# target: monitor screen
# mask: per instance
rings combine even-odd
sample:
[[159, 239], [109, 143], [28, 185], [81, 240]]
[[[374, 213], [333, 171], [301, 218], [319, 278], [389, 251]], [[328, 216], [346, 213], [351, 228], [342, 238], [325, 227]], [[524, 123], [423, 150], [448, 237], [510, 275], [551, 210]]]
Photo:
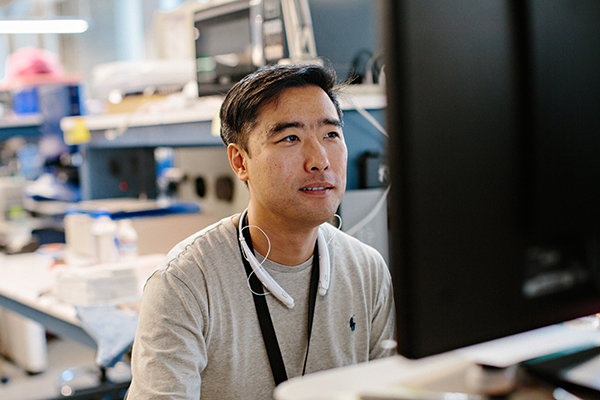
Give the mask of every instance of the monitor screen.
[[196, 50], [196, 64], [197, 78], [200, 94], [224, 94], [238, 81], [248, 74], [253, 72], [256, 68], [252, 61], [252, 44], [250, 17], [250, 6], [246, 5], [233, 10], [226, 9], [221, 13], [218, 8], [205, 11], [197, 12], [195, 16], [195, 27], [197, 31], [197, 37], [195, 42]]
[[600, 312], [600, 2], [596, 0], [385, 0], [386, 77], [388, 96], [389, 162], [391, 176], [390, 207], [390, 265], [393, 277], [397, 312], [398, 352], [410, 358], [418, 358]]

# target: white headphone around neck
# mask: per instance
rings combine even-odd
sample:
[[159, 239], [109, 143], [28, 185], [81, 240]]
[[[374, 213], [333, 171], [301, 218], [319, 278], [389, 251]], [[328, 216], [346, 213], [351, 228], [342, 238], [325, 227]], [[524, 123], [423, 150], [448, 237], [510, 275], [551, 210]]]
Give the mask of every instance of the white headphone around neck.
[[[253, 253], [249, 248], [242, 233], [243, 228], [242, 225], [247, 209], [241, 215], [238, 222], [239, 238], [243, 251], [242, 256], [246, 258], [251, 266], [255, 274], [259, 279], [265, 288], [289, 308], [294, 308], [294, 300], [270, 275], [257, 260]], [[330, 263], [329, 254], [326, 241], [319, 227], [317, 242], [319, 257], [319, 280], [318, 291], [319, 295], [324, 296], [329, 288], [330, 274]]]

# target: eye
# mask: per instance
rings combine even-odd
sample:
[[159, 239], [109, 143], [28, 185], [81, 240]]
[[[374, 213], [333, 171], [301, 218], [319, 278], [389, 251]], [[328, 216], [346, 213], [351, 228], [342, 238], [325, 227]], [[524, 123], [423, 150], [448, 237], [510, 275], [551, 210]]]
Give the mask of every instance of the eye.
[[325, 136], [325, 138], [339, 138], [340, 136], [339, 132], [334, 131], [327, 133]]
[[282, 139], [281, 141], [286, 142], [294, 142], [299, 141], [299, 137], [296, 135], [289, 135]]

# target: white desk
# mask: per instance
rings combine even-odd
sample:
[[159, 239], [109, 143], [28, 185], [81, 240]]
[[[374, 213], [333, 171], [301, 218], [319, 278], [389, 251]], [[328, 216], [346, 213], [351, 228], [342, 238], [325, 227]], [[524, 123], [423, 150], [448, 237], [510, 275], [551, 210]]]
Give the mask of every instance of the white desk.
[[[361, 394], [379, 391], [392, 386], [407, 386], [442, 391], [466, 391], [470, 387], [464, 379], [478, 363], [500, 366], [508, 366], [524, 360], [584, 345], [600, 343], [600, 329], [585, 329], [561, 324], [420, 360], [408, 360], [398, 356], [366, 363], [312, 374], [284, 382], [275, 391], [275, 400], [342, 400], [359, 399]], [[74, 306], [60, 302], [53, 296], [42, 295], [53, 287], [53, 273], [50, 267], [52, 260], [46, 257], [30, 254], [6, 256], [0, 254], [0, 305], [41, 323], [51, 331], [93, 348], [97, 347], [95, 342], [82, 327]]]
[[70, 339], [89, 347], [96, 349], [96, 343], [83, 329], [76, 315], [76, 310], [74, 306], [59, 302], [55, 297], [42, 295], [52, 289], [54, 281], [53, 274], [50, 268], [53, 262], [52, 258], [31, 254], [24, 254], [7, 256], [0, 254], [0, 306], [22, 315], [42, 324], [50, 331], [56, 334]]
[[[55, 286], [55, 274], [52, 268], [53, 259], [35, 254], [27, 254], [7, 256], [0, 254], [0, 306], [40, 323], [43, 327], [60, 336], [71, 339], [96, 350], [97, 354], [96, 362], [99, 367], [110, 367], [120, 358], [133, 341], [133, 337], [137, 323], [137, 317], [133, 314], [124, 319], [122, 315], [116, 315], [113, 309], [118, 307], [92, 307], [94, 318], [99, 317], [93, 325], [101, 325], [97, 322], [101, 319], [103, 324], [108, 320], [119, 328], [117, 340], [106, 340], [106, 334], [98, 335], [99, 329], [90, 329], [91, 314], [84, 314], [85, 327], [78, 318], [77, 309], [74, 305], [63, 303], [53, 294], [48, 294]], [[114, 382], [106, 379], [106, 375], [102, 373], [99, 384], [93, 387], [82, 389], [75, 394], [87, 397], [80, 398], [99, 398], [115, 394], [122, 394], [129, 386], [129, 380]], [[159, 254], [139, 256], [136, 262], [136, 270], [140, 300], [143, 283], [165, 255]], [[36, 359], [45, 358], [45, 354], [40, 355], [38, 351], [45, 351], [45, 336], [42, 336], [44, 346], [37, 346], [34, 342], [32, 346], [38, 349], [33, 361], [27, 348], [25, 354], [19, 354], [20, 363], [26, 370], [34, 372], [42, 372], [48, 366]], [[26, 342], [28, 338], [24, 337], [20, 340]], [[88, 334], [86, 327], [92, 334]], [[116, 330], [110, 329], [113, 334]], [[28, 366], [34, 367], [33, 371]], [[98, 343], [94, 338], [98, 337]]]
[[[42, 324], [51, 332], [78, 342], [89, 347], [96, 349], [97, 345], [95, 341], [83, 328], [81, 322], [77, 316], [77, 311], [74, 305], [61, 302], [56, 296], [51, 293], [55, 284], [55, 276], [52, 268], [53, 258], [30, 253], [28, 254], [12, 255], [8, 256], [0, 254], [0, 306], [15, 312]], [[159, 254], [143, 255], [138, 258], [138, 294], [141, 299], [141, 291], [146, 278], [165, 255]]]
[[[570, 349], [600, 343], [600, 330], [560, 324], [486, 343], [418, 360], [410, 360], [397, 356], [365, 363], [316, 373], [288, 380], [277, 387], [275, 394], [275, 400], [360, 400], [364, 394], [376, 394], [380, 396], [388, 391], [398, 388], [408, 388], [432, 391], [410, 397], [414, 400], [423, 399], [431, 400], [442, 399], [435, 393], [481, 393], [481, 384], [490, 382], [489, 377], [481, 374], [480, 364], [508, 367], [529, 359]], [[589, 382], [590, 376], [600, 377], [600, 360], [595, 364], [572, 369], [569, 378], [576, 379], [576, 373], [585, 382]], [[548, 393], [536, 387], [534, 398], [541, 399], [551, 398]], [[503, 384], [495, 380], [494, 385]], [[386, 398], [373, 396], [372, 398]]]
[[[443, 355], [420, 360], [409, 360], [396, 356], [347, 367], [324, 371], [289, 380], [277, 387], [274, 396], [276, 400], [358, 400], [362, 394], [373, 393], [387, 387], [404, 385], [412, 387], [428, 387], [435, 382], [449, 382], [448, 378], [465, 371], [475, 364], [457, 353], [448, 353]], [[464, 391], [464, 385], [458, 385], [463, 382], [453, 381], [457, 384], [443, 389], [447, 391]]]

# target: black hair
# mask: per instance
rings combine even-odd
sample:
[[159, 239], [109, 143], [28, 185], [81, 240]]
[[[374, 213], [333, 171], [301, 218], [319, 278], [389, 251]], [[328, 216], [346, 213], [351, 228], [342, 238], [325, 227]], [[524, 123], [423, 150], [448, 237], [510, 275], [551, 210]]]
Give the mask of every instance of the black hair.
[[303, 87], [312, 85], [317, 86], [324, 90], [333, 103], [342, 122], [342, 112], [337, 98], [336, 83], [337, 76], [333, 67], [310, 64], [311, 65], [288, 65], [266, 66], [247, 76], [233, 86], [227, 94], [220, 110], [221, 128], [221, 137], [226, 146], [231, 143], [237, 143], [247, 152], [247, 145], [248, 135], [256, 123], [260, 107], [272, 101], [276, 101], [286, 88]]

